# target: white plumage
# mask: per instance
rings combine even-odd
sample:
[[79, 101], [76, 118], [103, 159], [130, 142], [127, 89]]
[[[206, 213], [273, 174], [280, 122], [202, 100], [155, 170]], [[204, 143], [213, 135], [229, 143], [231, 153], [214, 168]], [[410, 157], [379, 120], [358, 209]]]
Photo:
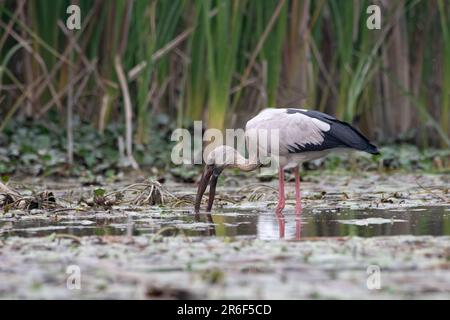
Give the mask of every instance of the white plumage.
[[[272, 130], [277, 130], [279, 135], [279, 165], [287, 169], [297, 166], [301, 162], [308, 161], [319, 158], [328, 154], [331, 150], [297, 153], [292, 152], [292, 146], [299, 146], [304, 147], [308, 145], [319, 145], [323, 143], [324, 139], [324, 133], [330, 130], [330, 124], [315, 118], [312, 118], [302, 113], [287, 113], [287, 109], [274, 109], [265, 109], [256, 116], [248, 121], [246, 125], [246, 133], [248, 137], [248, 145], [254, 143], [261, 147], [263, 146], [255, 141], [256, 135], [250, 135], [249, 132], [255, 131], [260, 133], [263, 132], [268, 135], [267, 139], [270, 153], [270, 134]], [[308, 111], [304, 109], [297, 109], [306, 112]], [[250, 155], [251, 158], [256, 156]]]

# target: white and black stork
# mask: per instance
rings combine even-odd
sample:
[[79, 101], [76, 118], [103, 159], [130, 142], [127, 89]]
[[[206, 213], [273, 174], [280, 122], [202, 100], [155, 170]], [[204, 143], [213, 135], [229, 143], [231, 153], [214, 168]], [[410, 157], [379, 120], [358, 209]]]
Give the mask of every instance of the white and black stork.
[[[284, 170], [293, 168], [295, 176], [296, 206], [296, 216], [300, 215], [302, 210], [301, 203], [299, 165], [303, 162], [313, 160], [324, 156], [333, 151], [345, 149], [352, 149], [379, 155], [377, 147], [371, 143], [363, 134], [349, 124], [324, 113], [312, 110], [288, 108], [284, 109], [269, 108], [263, 110], [256, 116], [248, 121], [245, 128], [247, 146], [250, 142], [247, 133], [253, 130], [263, 130], [267, 132], [273, 129], [278, 129], [279, 143], [278, 153], [279, 161], [279, 197], [276, 212], [278, 217], [282, 217], [282, 211], [285, 207], [284, 176]], [[238, 168], [244, 171], [251, 171], [261, 166], [257, 158], [250, 161], [255, 155], [249, 154], [248, 160], [234, 148], [224, 145], [216, 148], [207, 156], [206, 166], [199, 184], [195, 204], [195, 213], [199, 212], [201, 200], [209, 182], [210, 183], [209, 198], [206, 212], [210, 212], [213, 204], [218, 176], [225, 168], [232, 167]]]

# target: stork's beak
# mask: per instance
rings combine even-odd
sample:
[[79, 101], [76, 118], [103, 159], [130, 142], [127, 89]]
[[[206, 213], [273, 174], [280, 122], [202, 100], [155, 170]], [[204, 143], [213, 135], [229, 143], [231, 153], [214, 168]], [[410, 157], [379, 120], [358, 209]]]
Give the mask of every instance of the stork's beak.
[[207, 208], [206, 212], [210, 212], [214, 201], [216, 186], [218, 178], [223, 169], [219, 167], [212, 165], [207, 165], [203, 173], [201, 180], [199, 184], [194, 208], [196, 213], [199, 213], [201, 201], [209, 182], [210, 182], [209, 196]]

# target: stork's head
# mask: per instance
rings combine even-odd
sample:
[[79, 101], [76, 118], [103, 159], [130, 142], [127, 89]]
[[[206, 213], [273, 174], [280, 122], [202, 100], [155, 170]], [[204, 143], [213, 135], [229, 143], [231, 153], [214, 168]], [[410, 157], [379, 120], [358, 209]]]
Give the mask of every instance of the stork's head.
[[230, 146], [222, 145], [224, 146], [219, 146], [212, 150], [208, 155], [206, 161], [206, 165], [200, 182], [198, 188], [195, 204], [195, 212], [199, 212], [201, 200], [206, 189], [209, 183], [210, 184], [208, 204], [206, 212], [209, 212], [212, 207], [215, 195], [216, 186], [218, 178], [222, 171], [227, 167], [235, 166], [237, 162], [237, 158], [238, 154], [236, 150]]
[[207, 212], [211, 211], [212, 206], [214, 201], [216, 187], [218, 178], [221, 173], [225, 167], [233, 165], [235, 163], [234, 159], [235, 159], [236, 150], [234, 148], [227, 146], [219, 146], [212, 150], [208, 155], [206, 161], [206, 166], [199, 184], [195, 204], [195, 212], [198, 213], [200, 208], [201, 200], [206, 189], [209, 183], [210, 183], [209, 197], [208, 200]]
[[212, 207], [215, 195], [215, 191], [218, 177], [225, 168], [234, 167], [244, 171], [250, 171], [254, 170], [260, 166], [260, 162], [251, 160], [249, 161], [244, 157], [235, 149], [226, 145], [225, 145], [214, 148], [208, 155], [205, 168], [200, 182], [198, 188], [195, 204], [195, 212], [198, 213], [199, 211], [201, 200], [208, 184], [210, 182], [209, 198], [206, 212], [210, 212]]

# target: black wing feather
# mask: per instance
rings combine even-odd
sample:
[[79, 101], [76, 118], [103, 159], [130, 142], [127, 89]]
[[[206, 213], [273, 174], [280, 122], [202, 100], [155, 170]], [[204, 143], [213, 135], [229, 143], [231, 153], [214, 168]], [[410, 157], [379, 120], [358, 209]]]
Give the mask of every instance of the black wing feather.
[[311, 151], [320, 151], [335, 148], [350, 148], [374, 154], [379, 154], [377, 147], [371, 143], [362, 133], [348, 123], [341, 121], [327, 114], [318, 111], [310, 110], [305, 111], [298, 109], [290, 108], [286, 110], [288, 114], [301, 113], [309, 117], [314, 118], [327, 123], [330, 125], [330, 131], [323, 132], [324, 138], [323, 143], [319, 145], [311, 144], [307, 144], [304, 146], [297, 144], [294, 146], [288, 146], [291, 148], [290, 152], [295, 153]]

